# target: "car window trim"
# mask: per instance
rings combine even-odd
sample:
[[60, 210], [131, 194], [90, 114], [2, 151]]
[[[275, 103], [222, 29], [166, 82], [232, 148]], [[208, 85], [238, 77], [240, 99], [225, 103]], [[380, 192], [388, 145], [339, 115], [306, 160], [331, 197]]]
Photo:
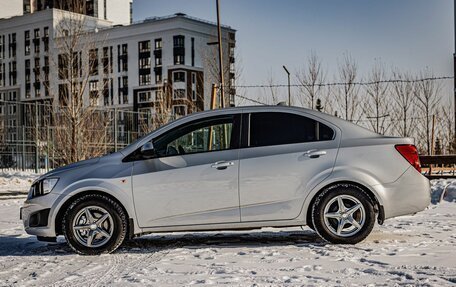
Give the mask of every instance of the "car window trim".
[[[257, 111], [253, 112], [248, 112], [243, 114], [243, 120], [247, 121], [247, 124], [243, 127], [243, 131], [242, 135], [248, 140], [243, 141], [241, 140], [241, 148], [260, 148], [269, 147], [282, 146], [300, 144], [334, 141], [336, 138], [336, 130], [329, 125], [321, 122], [319, 118], [315, 119], [314, 117], [297, 113], [286, 112], [282, 111]], [[325, 140], [319, 140], [302, 142], [294, 143], [288, 143], [275, 145], [255, 146], [250, 146], [251, 134], [250, 130], [251, 128], [251, 115], [256, 113], [275, 113], [290, 114], [299, 116], [307, 118], [313, 120], [317, 123], [318, 128], [316, 132], [319, 138], [319, 125], [322, 124], [329, 128], [333, 131], [333, 135], [331, 139]]]
[[[166, 134], [176, 131], [177, 129], [184, 128], [189, 125], [193, 125], [198, 122], [215, 120], [216, 119], [232, 117], [233, 119], [232, 140], [230, 141], [234, 142], [234, 147], [226, 149], [220, 150], [204, 151], [185, 154], [183, 155], [194, 155], [198, 154], [216, 152], [220, 152], [232, 150], [236, 150], [240, 148], [241, 141], [242, 119], [242, 113], [234, 113], [230, 114], [219, 115], [201, 118], [190, 121], [183, 124], [175, 127], [149, 140], [154, 141], [155, 139], [160, 137]], [[140, 152], [142, 145], [137, 147], [137, 149], [126, 156], [122, 160], [122, 162], [126, 162], [147, 160], [163, 158], [171, 157], [176, 156], [183, 156], [181, 155], [169, 155], [159, 156], [151, 158], [136, 158], [136, 155]]]

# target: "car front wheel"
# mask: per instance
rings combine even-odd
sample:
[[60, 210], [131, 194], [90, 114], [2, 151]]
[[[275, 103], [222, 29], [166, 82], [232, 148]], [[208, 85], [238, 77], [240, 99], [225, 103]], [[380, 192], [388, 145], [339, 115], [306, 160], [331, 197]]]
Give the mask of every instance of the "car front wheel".
[[363, 240], [369, 235], [373, 228], [375, 223], [375, 213], [373, 204], [371, 199], [364, 190], [357, 186], [349, 184], [340, 184], [325, 189], [316, 199], [312, 209], [312, 221], [315, 231], [324, 239], [329, 242], [339, 244], [355, 244]]
[[96, 255], [104, 253], [110, 253], [117, 249], [122, 243], [126, 236], [128, 223], [126, 214], [123, 209], [117, 202], [106, 196], [98, 194], [89, 194], [78, 198], [68, 208], [63, 218], [62, 227], [63, 233], [69, 246], [75, 251], [80, 254], [89, 255]]

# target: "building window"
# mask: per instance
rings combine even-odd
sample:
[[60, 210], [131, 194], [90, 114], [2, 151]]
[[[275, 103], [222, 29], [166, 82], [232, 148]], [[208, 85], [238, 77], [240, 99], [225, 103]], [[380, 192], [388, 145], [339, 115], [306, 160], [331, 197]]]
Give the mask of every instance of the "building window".
[[185, 105], [174, 105], [173, 108], [173, 115], [177, 117], [184, 116], [187, 114], [187, 106]]
[[150, 57], [146, 57], [148, 58], [140, 58], [139, 61], [139, 68], [142, 69], [150, 69], [151, 65], [150, 64]]
[[140, 122], [145, 123], [149, 123], [152, 119], [153, 109], [151, 108], [140, 108], [142, 109], [138, 109], [138, 118]]
[[25, 31], [24, 35], [24, 39], [25, 43], [24, 42], [25, 48], [24, 47], [25, 55], [30, 55], [30, 49], [31, 51], [30, 44], [30, 31]]
[[174, 36], [174, 47], [176, 48], [181, 47], [185, 47], [185, 36], [180, 35], [178, 36]]
[[128, 44], [121, 44], [123, 45], [118, 45], [118, 72], [127, 72], [128, 70]]
[[89, 66], [90, 74], [91, 76], [95, 76], [98, 75], [98, 49], [91, 49], [89, 52]]
[[174, 72], [173, 75], [173, 81], [176, 82], [183, 82], [187, 81], [185, 79], [185, 72], [184, 72], [178, 71], [180, 72]]
[[98, 98], [99, 89], [98, 84], [98, 80], [94, 80], [89, 82], [89, 93], [90, 97], [92, 100]]
[[35, 29], [34, 32], [34, 40], [33, 38], [34, 46], [34, 51], [35, 53], [39, 53], [40, 51], [40, 29]]
[[139, 52], [150, 52], [150, 41], [141, 41], [143, 42], [139, 42]]
[[0, 35], [0, 59], [3, 59], [5, 56], [5, 47], [4, 43], [5, 39], [4, 41], [5, 37], [4, 39], [5, 36], [4, 35]]
[[197, 100], [196, 87], [196, 73], [192, 72], [191, 76], [191, 80], [192, 96], [192, 100], [195, 101]]
[[185, 56], [183, 55], [175, 55], [174, 58], [174, 64], [177, 65], [185, 65]]
[[177, 99], [185, 99], [186, 97], [185, 92], [187, 91], [184, 89], [175, 89], [173, 95], [173, 99], [179, 100]]
[[162, 40], [161, 38], [159, 39], [155, 39], [155, 50], [159, 50], [162, 49]]
[[5, 68], [4, 64], [0, 63], [0, 87], [3, 87], [5, 85], [4, 80], [4, 73], [5, 75], [4, 66]]
[[68, 67], [68, 56], [64, 54], [59, 54], [58, 57], [59, 79], [67, 79], [68, 77], [69, 70]]
[[134, 23], [133, 22], [133, 11], [132, 2], [130, 2], [129, 5], [129, 10], [130, 20], [130, 24]]
[[160, 73], [156, 73], [155, 76], [155, 82], [158, 84], [162, 82], [162, 74]]
[[48, 27], [44, 27], [44, 35], [43, 39], [44, 45], [44, 51], [47, 52], [49, 51], [49, 29]]
[[149, 85], [151, 84], [151, 76], [150, 74], [146, 74], [144, 75], [140, 75], [139, 78], [139, 84], [140, 86]]
[[9, 52], [9, 57], [16, 57], [16, 33], [13, 33], [8, 35], [9, 45], [8, 54]]
[[155, 58], [155, 66], [157, 67], [162, 65], [162, 58]]
[[14, 62], [9, 63], [10, 67], [10, 85], [16, 85], [17, 83], [17, 68], [16, 61], [12, 61]]
[[151, 97], [152, 93], [150, 91], [146, 91], [144, 92], [139, 92], [138, 95], [138, 103], [144, 103], [151, 102], [152, 100], [152, 95]]
[[174, 64], [177, 65], [185, 65], [185, 36], [179, 35], [173, 37], [174, 47], [173, 51], [174, 53]]
[[104, 19], [107, 20], [107, 0], [104, 0], [104, 4], [103, 2], [104, 6]]
[[192, 66], [195, 66], [195, 38], [191, 38], [191, 62]]

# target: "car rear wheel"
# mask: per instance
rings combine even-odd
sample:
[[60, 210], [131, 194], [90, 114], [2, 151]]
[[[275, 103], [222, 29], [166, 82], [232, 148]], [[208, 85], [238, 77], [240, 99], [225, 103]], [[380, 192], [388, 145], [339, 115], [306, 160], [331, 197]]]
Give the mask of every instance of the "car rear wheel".
[[96, 255], [104, 253], [110, 253], [117, 249], [122, 243], [126, 237], [128, 224], [127, 217], [123, 209], [117, 202], [106, 196], [97, 194], [89, 194], [76, 199], [68, 208], [63, 218], [62, 227], [63, 233], [69, 246], [75, 251], [80, 254], [89, 255]]
[[363, 240], [369, 235], [373, 228], [375, 223], [375, 213], [372, 201], [368, 194], [362, 189], [357, 186], [349, 184], [339, 184], [325, 189], [316, 199], [312, 209], [312, 221], [314, 229], [322, 238], [329, 242], [339, 244], [355, 244]]

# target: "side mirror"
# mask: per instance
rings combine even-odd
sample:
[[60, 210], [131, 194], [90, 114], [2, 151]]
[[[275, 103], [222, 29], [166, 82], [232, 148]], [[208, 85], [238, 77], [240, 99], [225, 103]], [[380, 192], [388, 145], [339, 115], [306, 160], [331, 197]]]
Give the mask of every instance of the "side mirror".
[[146, 142], [141, 148], [141, 154], [147, 158], [152, 157], [156, 154], [155, 153], [154, 147], [152, 142]]

